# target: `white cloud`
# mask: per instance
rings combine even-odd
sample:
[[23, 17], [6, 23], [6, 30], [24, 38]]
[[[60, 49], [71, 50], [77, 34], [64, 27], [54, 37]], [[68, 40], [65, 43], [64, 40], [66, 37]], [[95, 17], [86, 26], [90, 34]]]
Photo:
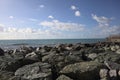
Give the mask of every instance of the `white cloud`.
[[[113, 34], [119, 34], [120, 32], [119, 33], [120, 29], [120, 26], [111, 25], [110, 22], [111, 20], [112, 22], [113, 18], [108, 18], [104, 16], [101, 16], [99, 17], [93, 14], [92, 13], [92, 17], [96, 22], [97, 20], [98, 25], [97, 26], [97, 35], [105, 36], [106, 37]], [[96, 34], [96, 33], [95, 32], [95, 34]]]
[[80, 16], [80, 14], [81, 16], [80, 11], [75, 11], [75, 16]]
[[84, 25], [75, 23], [68, 23], [56, 21], [50, 21], [52, 22], [48, 21], [44, 21], [39, 24], [44, 27], [48, 27], [54, 30], [68, 31], [83, 31], [84, 29]]
[[0, 24], [0, 39], [50, 39], [55, 38], [61, 36], [61, 33], [59, 32], [57, 32], [53, 30], [45, 29], [46, 30], [40, 29], [35, 29], [28, 27], [29, 28], [24, 28], [10, 27], [5, 26], [2, 24]]
[[39, 20], [33, 18], [29, 18], [30, 21], [35, 22]]
[[109, 18], [102, 16], [99, 17], [93, 14], [92, 13], [92, 18], [98, 22], [99, 23], [108, 23], [114, 18]]
[[10, 19], [13, 19], [15, 17], [13, 16], [9, 16]]
[[55, 18], [51, 15], [49, 15], [48, 17], [49, 19], [53, 19]]
[[39, 5], [40, 8], [44, 8], [46, 6], [43, 5]]
[[11, 27], [7, 27], [9, 28], [5, 28], [4, 31], [4, 32], [13, 33], [34, 33], [34, 30], [31, 28], [19, 28]]
[[71, 8], [72, 10], [76, 10], [77, 9], [76, 6], [72, 5]]

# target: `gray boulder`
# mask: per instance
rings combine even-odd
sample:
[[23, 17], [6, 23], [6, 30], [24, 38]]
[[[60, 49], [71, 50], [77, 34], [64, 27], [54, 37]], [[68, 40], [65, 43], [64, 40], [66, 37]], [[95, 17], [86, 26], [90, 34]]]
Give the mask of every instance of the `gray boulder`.
[[0, 56], [4, 55], [4, 49], [3, 51], [0, 47]]
[[56, 80], [74, 80], [70, 78], [69, 77], [64, 75], [60, 75]]
[[120, 63], [120, 55], [113, 52], [106, 52], [104, 53], [98, 54], [97, 58], [94, 60], [96, 61], [104, 63], [102, 62], [106, 61], [112, 61], [110, 62]]
[[17, 70], [19, 68], [25, 65], [35, 63], [33, 62], [37, 62], [36, 61], [28, 59], [20, 59], [8, 58], [4, 56], [3, 56], [1, 57], [0, 58], [0, 70], [5, 71], [9, 71], [13, 72]]
[[28, 59], [35, 60], [36, 61], [40, 61], [41, 59], [41, 54], [36, 54], [35, 52], [31, 52], [31, 53], [26, 54], [25, 58]]
[[0, 80], [9, 80], [12, 76], [13, 78], [14, 73], [13, 72], [1, 71], [0, 72]]
[[19, 76], [24, 79], [33, 80], [52, 80], [51, 66], [50, 64], [46, 63], [36, 62], [38, 63], [30, 64], [32, 65], [27, 65], [22, 67], [17, 70], [16, 69], [15, 76]]
[[105, 65], [102, 64], [97, 62], [91, 61], [89, 62], [82, 62], [68, 65], [63, 68], [60, 72], [61, 74], [65, 74], [65, 75], [69, 76], [75, 80], [99, 80], [99, 72], [101, 68], [106, 68]]

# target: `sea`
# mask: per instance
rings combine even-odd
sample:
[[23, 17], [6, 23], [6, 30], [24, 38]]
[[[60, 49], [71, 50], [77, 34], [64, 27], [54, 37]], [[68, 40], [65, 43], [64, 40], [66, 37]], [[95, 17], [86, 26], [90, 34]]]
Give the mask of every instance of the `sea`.
[[105, 41], [105, 39], [27, 39], [23, 40], [0, 40], [0, 47], [3, 48], [16, 48], [24, 45], [25, 46], [38, 46], [49, 45], [50, 46], [58, 44], [66, 44], [73, 43], [71, 44], [82, 43], [93, 43]]

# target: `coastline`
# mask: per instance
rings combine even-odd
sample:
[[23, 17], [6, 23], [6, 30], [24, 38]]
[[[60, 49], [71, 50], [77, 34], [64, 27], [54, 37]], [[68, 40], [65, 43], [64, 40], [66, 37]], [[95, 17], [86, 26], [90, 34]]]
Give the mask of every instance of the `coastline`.
[[118, 75], [118, 76], [114, 76], [115, 80], [119, 80], [119, 76], [120, 76], [118, 72], [119, 70], [120, 72], [120, 43], [118, 42], [98, 42], [96, 43], [87, 43], [61, 44], [57, 44], [53, 46], [44, 45], [36, 47], [34, 46], [22, 46], [18, 48], [14, 49], [1, 49], [0, 47], [0, 80], [33, 80], [37, 79], [50, 80], [93, 80], [99, 80], [105, 78], [113, 79], [112, 78], [111, 74], [116, 75]]

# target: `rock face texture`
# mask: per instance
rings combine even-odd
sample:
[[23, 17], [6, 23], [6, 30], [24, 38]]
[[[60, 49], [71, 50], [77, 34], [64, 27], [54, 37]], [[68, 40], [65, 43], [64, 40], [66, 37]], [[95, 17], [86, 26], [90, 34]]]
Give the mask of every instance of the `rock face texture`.
[[103, 64], [96, 62], [91, 61], [89, 62], [82, 62], [68, 65], [63, 68], [60, 72], [61, 74], [65, 74], [76, 79], [77, 80], [98, 80], [99, 78], [99, 72], [101, 68], [106, 68]]
[[24, 66], [21, 68], [20, 68], [15, 72], [15, 76], [19, 76], [23, 78], [24, 79], [33, 80], [37, 79], [42, 80], [52, 80], [52, 74], [51, 69], [51, 65], [47, 64], [49, 63], [44, 63], [38, 62], [36, 63]]
[[120, 80], [120, 43], [104, 42], [98, 42], [100, 43], [84, 44], [79, 43], [75, 44], [62, 44], [51, 46], [46, 46], [48, 45], [38, 47], [34, 47], [28, 46], [29, 47], [24, 46], [19, 48], [20, 49], [4, 49], [0, 48], [0, 80]]

